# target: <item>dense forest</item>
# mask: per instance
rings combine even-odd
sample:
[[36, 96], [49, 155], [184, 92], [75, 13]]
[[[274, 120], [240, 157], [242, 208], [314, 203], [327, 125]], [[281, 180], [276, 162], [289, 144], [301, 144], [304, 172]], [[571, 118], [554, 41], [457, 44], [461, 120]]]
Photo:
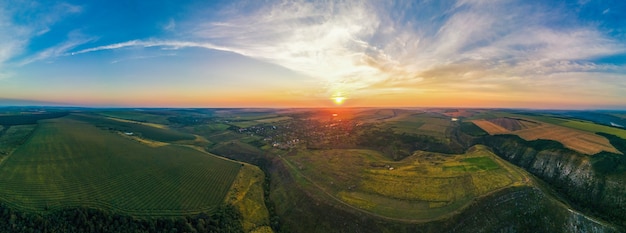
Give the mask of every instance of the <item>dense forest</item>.
[[241, 221], [241, 214], [232, 206], [225, 206], [221, 207], [214, 213], [210, 215], [203, 213], [192, 216], [166, 218], [166, 217], [137, 218], [125, 215], [116, 214], [95, 209], [79, 208], [64, 209], [44, 214], [38, 213], [23, 212], [0, 204], [0, 232], [8, 233], [13, 232], [28, 233], [51, 232], [67, 233], [110, 232], [161, 232], [165, 233], [184, 232], [193, 232], [204, 233], [209, 232], [230, 233], [243, 232]]

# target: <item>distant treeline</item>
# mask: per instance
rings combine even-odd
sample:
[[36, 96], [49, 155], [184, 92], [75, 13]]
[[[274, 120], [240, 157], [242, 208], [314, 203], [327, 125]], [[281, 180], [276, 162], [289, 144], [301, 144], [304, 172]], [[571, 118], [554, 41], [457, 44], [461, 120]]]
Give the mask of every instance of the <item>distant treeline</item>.
[[27, 213], [19, 211], [0, 205], [0, 232], [8, 233], [13, 232], [27, 233], [32, 232], [86, 233], [93, 232], [126, 232], [130, 233], [153, 232], [157, 233], [192, 232], [197, 232], [201, 233], [212, 232], [226, 233], [243, 232], [241, 221], [241, 215], [233, 206], [224, 206], [218, 209], [214, 214], [210, 215], [202, 213], [194, 216], [176, 217], [167, 218], [165, 217], [144, 219], [140, 219], [129, 216], [110, 213], [95, 209], [75, 208], [56, 211], [48, 214], [43, 214]]
[[38, 120], [57, 118], [62, 117], [69, 114], [66, 112], [53, 112], [51, 113], [30, 113], [26, 114], [6, 115], [0, 115], [0, 125], [10, 126], [13, 125], [17, 125], [36, 124]]
[[596, 171], [605, 174], [617, 174], [622, 173], [626, 171], [626, 140], [611, 134], [601, 133], [597, 133], [597, 134], [607, 138], [612, 145], [619, 151], [624, 154], [622, 155], [603, 151], [599, 153], [592, 156], [592, 163]]

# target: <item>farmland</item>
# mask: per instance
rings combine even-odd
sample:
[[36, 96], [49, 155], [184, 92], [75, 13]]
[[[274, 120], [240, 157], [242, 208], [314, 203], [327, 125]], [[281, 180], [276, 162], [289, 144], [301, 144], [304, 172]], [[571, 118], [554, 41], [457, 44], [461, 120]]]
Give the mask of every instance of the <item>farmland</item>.
[[522, 172], [497, 157], [482, 146], [472, 147], [466, 154], [451, 156], [428, 152], [419, 152], [400, 161], [392, 161], [377, 152], [368, 150], [326, 150], [302, 151], [296, 155], [285, 156], [285, 160], [303, 187], [324, 196], [328, 195], [344, 204], [352, 206], [372, 214], [388, 218], [407, 221], [424, 221], [440, 218], [462, 209], [476, 198], [491, 192], [510, 186], [527, 185], [528, 177]]
[[4, 161], [0, 167], [0, 199], [9, 206], [24, 210], [37, 212], [48, 211], [73, 206], [79, 206], [111, 210], [136, 216], [176, 216], [189, 213], [210, 212], [224, 203], [224, 198], [240, 170], [241, 164], [213, 156], [184, 146], [168, 145], [155, 148], [128, 139], [113, 132], [101, 129], [88, 122], [66, 117], [41, 122], [33, 135], [24, 145], [19, 147]]
[[511, 116], [528, 119], [561, 126], [593, 133], [598, 133], [598, 132], [611, 134], [626, 139], [626, 130], [624, 129], [597, 124], [592, 122], [575, 119], [571, 119], [561, 118], [554, 116], [531, 114], [506, 114], [507, 116]]
[[105, 129], [136, 134], [138, 135], [152, 140], [164, 142], [171, 142], [185, 140], [191, 140], [195, 139], [195, 136], [175, 131], [144, 124], [139, 122], [116, 120], [93, 115], [83, 114], [74, 114], [69, 117], [82, 121], [88, 122], [100, 128]]
[[384, 122], [384, 125], [391, 128], [395, 131], [399, 133], [406, 133], [423, 135], [430, 136], [437, 138], [442, 140], [445, 139], [445, 134], [451, 125], [450, 118], [446, 118], [429, 113], [417, 113], [415, 114], [407, 114], [390, 119]]
[[13, 150], [26, 141], [30, 135], [33, 130], [35, 129], [36, 125], [16, 125], [12, 126], [7, 126], [0, 130], [0, 160], [4, 156], [11, 154]]
[[[596, 134], [589, 132], [552, 124], [523, 119], [503, 118], [497, 118], [486, 120], [477, 120], [471, 121], [492, 135], [499, 134], [512, 134], [517, 135], [528, 141], [539, 139], [544, 139], [557, 141], [561, 143], [566, 147], [584, 154], [592, 155], [604, 151], [621, 154], [616, 148], [612, 146], [608, 139]], [[557, 119], [550, 122], [554, 122], [558, 120], [563, 126], [571, 122]], [[599, 124], [594, 127], [601, 127]]]
[[[514, 166], [506, 153], [525, 153], [525, 146], [542, 153], [535, 156], [531, 153], [523, 161], [549, 157], [556, 163], [579, 163], [572, 166], [586, 166], [598, 175], [615, 177], [622, 176], [623, 161], [605, 137], [618, 145], [624, 144], [611, 135], [599, 135], [589, 132], [599, 128], [577, 129], [563, 125], [570, 122], [589, 123], [571, 118], [560, 118], [542, 114], [526, 115], [513, 111], [433, 109], [347, 109], [318, 110], [210, 109], [76, 110], [65, 116], [36, 120], [34, 124], [0, 125], [0, 152], [4, 151], [0, 169], [0, 212], [4, 205], [20, 214], [48, 216], [84, 208], [105, 212], [105, 216], [121, 215], [146, 221], [181, 218], [196, 227], [196, 217], [208, 212], [210, 218], [227, 215], [246, 232], [333, 232], [352, 232], [363, 227], [367, 220], [376, 222], [375, 232], [406, 232], [426, 226], [445, 229], [456, 229], [457, 219], [475, 212], [474, 206], [490, 205], [498, 193], [508, 193], [519, 188], [532, 190], [565, 207], [555, 212], [573, 210], [566, 187], [553, 185], [551, 180], [538, 181], [521, 168]], [[505, 210], [516, 216], [527, 216], [528, 207], [515, 206]], [[563, 150], [559, 143], [544, 140], [532, 141], [539, 138], [555, 140], [574, 150], [596, 156], [591, 157]], [[563, 161], [555, 154], [562, 152], [582, 157]], [[259, 167], [213, 156], [215, 155], [253, 164]], [[488, 134], [512, 134], [520, 136], [503, 136], [493, 137]], [[400, 225], [415, 227], [396, 231]], [[29, 111], [17, 111], [10, 114], [24, 114]], [[322, 220], [325, 227], [316, 228]]]

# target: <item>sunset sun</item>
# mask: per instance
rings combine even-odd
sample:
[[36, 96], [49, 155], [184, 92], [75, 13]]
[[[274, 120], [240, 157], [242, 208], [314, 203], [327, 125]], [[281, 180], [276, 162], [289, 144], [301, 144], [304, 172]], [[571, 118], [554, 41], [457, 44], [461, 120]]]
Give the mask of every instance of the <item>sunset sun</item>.
[[335, 104], [340, 105], [344, 102], [346, 98], [342, 96], [336, 96], [334, 97], [333, 98], [333, 102], [334, 100]]

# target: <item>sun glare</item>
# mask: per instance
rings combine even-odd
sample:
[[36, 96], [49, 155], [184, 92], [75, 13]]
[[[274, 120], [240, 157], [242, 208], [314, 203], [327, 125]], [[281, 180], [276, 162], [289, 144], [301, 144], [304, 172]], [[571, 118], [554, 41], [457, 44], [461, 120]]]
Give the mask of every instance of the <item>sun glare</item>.
[[345, 97], [339, 96], [335, 96], [337, 97], [333, 97], [333, 102], [334, 100], [335, 104], [340, 105], [345, 101]]

